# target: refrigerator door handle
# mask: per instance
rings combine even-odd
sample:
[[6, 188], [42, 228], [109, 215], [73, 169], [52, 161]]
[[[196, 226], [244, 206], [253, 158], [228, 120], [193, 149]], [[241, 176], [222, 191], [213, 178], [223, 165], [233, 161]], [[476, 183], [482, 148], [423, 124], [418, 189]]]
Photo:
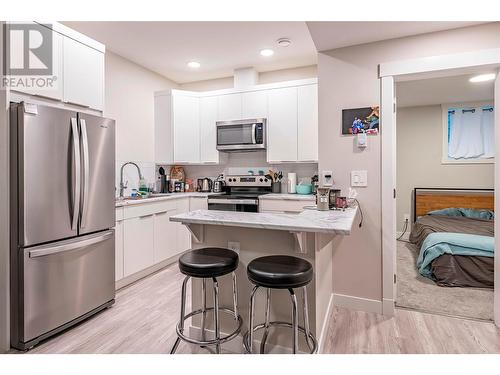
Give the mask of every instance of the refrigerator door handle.
[[73, 242], [70, 242], [57, 245], [45, 245], [39, 246], [32, 248], [29, 252], [29, 257], [33, 258], [61, 253], [77, 249], [86, 247], [97, 243], [102, 242], [108, 239], [113, 236], [113, 231], [111, 230], [101, 234], [92, 236], [88, 238], [80, 240], [79, 239]]
[[80, 154], [80, 145], [78, 127], [76, 118], [71, 118], [71, 123], [73, 142], [74, 163], [75, 167], [74, 173], [75, 175], [75, 181], [73, 201], [73, 207], [71, 229], [76, 231], [77, 227], [79, 214], [80, 201], [81, 179], [81, 165]]
[[81, 215], [81, 220], [80, 224], [81, 228], [85, 228], [86, 223], [88, 214], [88, 204], [89, 200], [88, 198], [90, 177], [89, 152], [88, 138], [87, 131], [86, 122], [84, 119], [80, 119], [80, 126], [82, 138], [82, 145], [83, 167], [83, 174], [84, 172], [83, 181], [82, 208]]

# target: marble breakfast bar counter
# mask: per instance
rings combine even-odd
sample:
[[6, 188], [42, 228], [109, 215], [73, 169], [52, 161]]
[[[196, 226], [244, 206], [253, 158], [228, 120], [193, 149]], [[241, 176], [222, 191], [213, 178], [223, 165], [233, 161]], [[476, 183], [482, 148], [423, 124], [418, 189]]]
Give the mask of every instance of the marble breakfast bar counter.
[[[306, 210], [296, 214], [272, 213], [251, 213], [208, 210], [199, 210], [173, 216], [169, 220], [183, 223], [192, 233], [192, 248], [211, 247], [236, 247], [241, 262], [236, 272], [238, 285], [238, 302], [239, 312], [243, 319], [242, 332], [238, 338], [222, 345], [223, 349], [233, 352], [242, 352], [242, 335], [246, 332], [249, 319], [249, 296], [253, 286], [248, 280], [246, 273], [246, 265], [254, 258], [267, 255], [292, 255], [307, 259], [313, 266], [314, 272], [313, 281], [307, 286], [310, 327], [317, 339], [321, 351], [326, 324], [332, 304], [333, 283], [332, 262], [334, 249], [343, 236], [351, 234], [353, 225], [357, 215], [357, 208], [350, 208], [343, 211], [326, 211]], [[271, 304], [271, 320], [291, 321], [291, 308], [290, 297], [287, 290], [273, 290]], [[292, 343], [290, 329], [277, 329], [269, 334], [266, 350], [274, 353], [289, 352]], [[218, 278], [220, 305], [226, 307], [232, 306], [231, 275]], [[192, 279], [191, 305], [193, 309], [201, 308], [201, 279]], [[257, 296], [255, 314], [255, 323], [263, 322], [265, 306], [265, 290], [261, 288]], [[233, 331], [234, 321], [225, 314], [221, 314], [221, 332], [225, 333]], [[200, 336], [200, 320], [194, 318], [189, 328], [192, 335]], [[254, 348], [258, 348], [261, 332], [255, 334]], [[207, 301], [212, 301], [211, 286], [207, 284]], [[299, 338], [301, 351], [307, 351], [304, 338]], [[299, 305], [299, 322], [303, 325], [301, 310]], [[213, 325], [207, 327], [210, 336]], [[298, 291], [298, 297], [303, 295]]]

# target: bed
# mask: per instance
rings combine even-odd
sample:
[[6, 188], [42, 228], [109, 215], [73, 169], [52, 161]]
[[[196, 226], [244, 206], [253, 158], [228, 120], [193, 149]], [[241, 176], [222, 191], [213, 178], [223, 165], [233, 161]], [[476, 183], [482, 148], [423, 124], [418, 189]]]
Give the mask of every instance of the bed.
[[413, 198], [413, 223], [409, 240], [419, 248], [419, 255], [417, 263], [420, 274], [434, 280], [439, 286], [493, 288], [494, 272], [494, 191], [490, 189], [443, 189], [415, 188]]

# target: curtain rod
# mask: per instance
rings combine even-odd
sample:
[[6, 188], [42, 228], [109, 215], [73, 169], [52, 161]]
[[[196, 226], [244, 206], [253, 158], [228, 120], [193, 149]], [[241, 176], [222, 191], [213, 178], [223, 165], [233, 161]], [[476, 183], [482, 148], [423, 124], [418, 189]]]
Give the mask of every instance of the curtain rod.
[[[464, 109], [463, 108], [462, 113], [464, 113], [468, 112], [475, 113], [475, 109]], [[489, 107], [491, 108], [483, 108], [482, 111], [487, 111], [491, 112], [493, 111], [493, 107]], [[449, 110], [448, 113], [453, 114], [455, 113], [455, 110]]]

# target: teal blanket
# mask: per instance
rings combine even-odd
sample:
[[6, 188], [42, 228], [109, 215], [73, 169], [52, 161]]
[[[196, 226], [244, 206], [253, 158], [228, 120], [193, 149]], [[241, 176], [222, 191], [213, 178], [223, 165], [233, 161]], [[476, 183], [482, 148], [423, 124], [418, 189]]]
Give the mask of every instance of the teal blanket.
[[459, 233], [438, 232], [429, 234], [422, 244], [417, 262], [417, 267], [421, 275], [428, 278], [433, 279], [431, 268], [431, 264], [433, 260], [444, 254], [472, 256], [481, 256], [494, 257], [494, 237]]

